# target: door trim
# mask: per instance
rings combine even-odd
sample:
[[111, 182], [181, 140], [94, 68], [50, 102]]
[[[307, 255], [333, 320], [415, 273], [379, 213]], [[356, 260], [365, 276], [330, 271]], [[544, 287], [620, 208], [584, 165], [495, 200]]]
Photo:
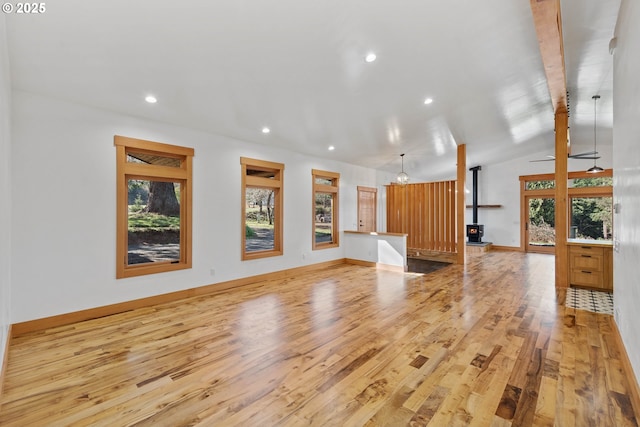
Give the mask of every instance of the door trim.
[[360, 200], [360, 196], [361, 192], [366, 192], [373, 193], [374, 206], [373, 213], [373, 232], [377, 231], [377, 188], [373, 187], [357, 186], [357, 226], [356, 224], [357, 231], [360, 231], [361, 211]]

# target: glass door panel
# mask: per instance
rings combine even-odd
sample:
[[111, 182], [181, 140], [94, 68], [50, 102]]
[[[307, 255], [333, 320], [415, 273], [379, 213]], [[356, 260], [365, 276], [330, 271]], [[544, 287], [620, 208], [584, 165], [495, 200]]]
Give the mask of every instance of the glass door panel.
[[526, 213], [526, 251], [530, 252], [555, 253], [555, 199], [551, 197], [526, 197], [527, 212]]

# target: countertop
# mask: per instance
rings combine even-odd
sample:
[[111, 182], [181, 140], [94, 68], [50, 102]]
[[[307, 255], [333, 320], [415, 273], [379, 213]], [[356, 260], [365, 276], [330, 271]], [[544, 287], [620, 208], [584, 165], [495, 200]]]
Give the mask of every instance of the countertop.
[[608, 247], [613, 246], [613, 242], [610, 240], [600, 240], [580, 239], [568, 239], [567, 242], [568, 245], [582, 245], [599, 246]]

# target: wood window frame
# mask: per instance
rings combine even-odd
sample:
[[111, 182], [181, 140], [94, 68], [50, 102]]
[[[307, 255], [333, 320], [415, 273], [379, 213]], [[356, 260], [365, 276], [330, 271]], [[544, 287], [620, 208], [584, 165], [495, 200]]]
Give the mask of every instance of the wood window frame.
[[[339, 188], [340, 174], [338, 173], [315, 169], [312, 169], [312, 250], [318, 250], [339, 247]], [[327, 242], [317, 243], [315, 234], [316, 224], [316, 193], [324, 193], [332, 195], [332, 203], [333, 209], [331, 221], [332, 233], [332, 242]], [[316, 179], [323, 179], [331, 181], [331, 185], [321, 184], [316, 183]]]
[[[555, 181], [555, 174], [549, 173], [547, 174], [524, 175], [519, 177], [521, 198], [520, 221], [521, 227], [520, 250], [525, 251], [527, 246], [525, 230], [526, 216], [525, 209], [528, 209], [526, 200], [530, 197], [555, 197], [555, 188], [551, 189], [545, 189], [527, 190], [526, 187], [527, 182], [538, 181]], [[601, 186], [599, 187], [568, 187], [567, 220], [567, 224], [571, 224], [570, 218], [571, 212], [571, 199], [574, 197], [613, 197], [613, 186]], [[580, 171], [568, 172], [568, 179], [609, 177], [613, 177], [613, 169], [606, 169], [599, 173], [591, 173], [584, 171]]]
[[[193, 148], [172, 145], [116, 135], [113, 140], [116, 150], [117, 177], [116, 226], [116, 275], [117, 279], [191, 268], [192, 261], [192, 161], [194, 154]], [[128, 265], [128, 187], [127, 183], [129, 179], [145, 179], [169, 182], [180, 182], [181, 186], [180, 197], [180, 258], [176, 261], [162, 261], [132, 265]], [[136, 153], [178, 159], [180, 167], [173, 167], [150, 164], [133, 163], [127, 162], [127, 155]]]
[[[241, 258], [243, 261], [283, 255], [283, 209], [284, 187], [284, 164], [244, 157], [240, 157], [241, 171], [241, 233], [242, 239], [241, 252], [242, 250]], [[246, 252], [246, 208], [247, 204], [246, 197], [246, 193], [247, 187], [274, 189], [274, 248], [267, 250]], [[246, 174], [248, 170], [273, 173], [273, 178], [268, 178], [250, 175]]]

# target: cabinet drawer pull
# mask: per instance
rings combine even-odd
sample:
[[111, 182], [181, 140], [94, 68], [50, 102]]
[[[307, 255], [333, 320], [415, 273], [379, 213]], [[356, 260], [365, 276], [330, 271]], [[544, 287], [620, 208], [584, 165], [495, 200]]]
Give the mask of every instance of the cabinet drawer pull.
[[585, 254], [581, 255], [581, 257], [590, 258], [593, 256], [589, 255], [583, 255]]
[[586, 271], [582, 270], [581, 272], [587, 274], [592, 274], [592, 272], [590, 271]]
[[589, 246], [581, 246], [582, 249], [586, 249], [590, 250], [593, 248]]

